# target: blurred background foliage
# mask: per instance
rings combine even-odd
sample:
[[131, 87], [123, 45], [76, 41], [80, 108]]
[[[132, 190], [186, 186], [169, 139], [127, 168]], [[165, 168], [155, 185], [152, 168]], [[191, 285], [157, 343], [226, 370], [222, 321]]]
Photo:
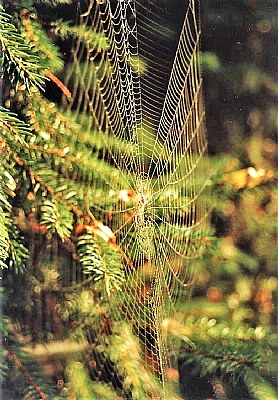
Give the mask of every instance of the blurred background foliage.
[[[181, 349], [179, 368], [182, 392], [185, 398], [193, 400], [217, 399], [252, 400], [275, 399], [276, 395], [270, 385], [277, 386], [277, 344], [273, 335], [277, 325], [277, 190], [275, 183], [275, 173], [278, 147], [276, 142], [278, 106], [277, 97], [278, 87], [277, 76], [278, 20], [277, 7], [272, 0], [239, 0], [235, 2], [226, 0], [207, 0], [202, 3], [203, 69], [210, 161], [216, 171], [211, 181], [214, 204], [211, 217], [212, 232], [206, 239], [203, 256], [196, 266], [195, 288], [190, 301], [184, 305], [180, 319], [184, 322], [182, 327], [175, 325], [171, 330], [182, 334], [187, 341]], [[98, 384], [90, 388], [89, 379], [80, 362], [74, 360], [68, 366], [67, 373], [71, 381], [72, 398], [115, 398], [109, 387], [104, 395]], [[67, 3], [54, 9], [47, 6], [56, 2], [36, 2], [39, 19], [43, 17], [48, 23], [61, 17], [66, 21], [72, 19], [72, 8]], [[54, 100], [59, 100], [60, 93], [51, 81], [47, 85], [46, 96]], [[261, 369], [263, 376], [258, 376], [249, 368], [250, 364]], [[70, 46], [57, 40], [62, 54]], [[62, 391], [64, 383], [61, 378], [55, 387]], [[173, 381], [177, 380], [176, 371], [169, 371]], [[9, 377], [8, 387], [14, 386], [14, 379]], [[20, 361], [13, 359], [14, 368], [19, 366]], [[21, 7], [21, 2], [15, 0], [14, 7]], [[88, 394], [80, 394], [86, 386]], [[48, 385], [46, 390], [54, 400]], [[52, 62], [61, 61], [54, 56]], [[63, 81], [63, 71], [58, 75]], [[264, 361], [271, 361], [266, 368]], [[18, 386], [24, 385], [20, 380]]]
[[232, 154], [261, 167], [269, 164], [275, 157], [275, 147], [273, 142], [277, 132], [277, 95], [278, 91], [277, 76], [277, 31], [278, 27], [277, 6], [272, 0], [259, 1], [255, 0], [241, 0], [234, 2], [209, 0], [202, 3], [203, 15], [202, 23], [203, 33], [203, 49], [204, 53], [203, 68], [205, 83], [205, 90], [210, 153], [215, 154], [222, 152], [227, 152]]
[[[219, 170], [224, 174], [213, 189], [215, 199], [211, 221], [216, 234], [210, 245], [210, 252], [206, 253], [200, 262], [196, 274], [196, 284], [192, 299], [185, 307], [185, 313], [188, 317], [213, 319], [218, 322], [225, 321], [235, 327], [247, 325], [251, 327], [259, 326], [275, 333], [277, 324], [277, 187], [275, 183], [275, 174], [277, 158], [278, 88], [277, 78], [278, 20], [277, 7], [272, 0], [241, 0], [234, 2], [208, 0], [202, 3], [203, 13], [202, 23], [203, 31], [203, 69], [209, 150], [212, 162], [219, 163]], [[182, 386], [189, 399], [207, 399], [208, 391], [202, 394], [194, 389], [201, 374], [198, 369], [192, 374], [195, 364], [193, 360], [184, 367], [184, 377], [189, 373], [190, 378], [183, 378]], [[229, 384], [219, 390], [231, 399], [249, 399], [246, 389], [246, 383], [237, 382], [231, 394], [230, 389], [233, 384], [228, 380]], [[272, 367], [265, 373], [268, 380], [277, 385], [277, 351], [269, 354]], [[207, 377], [210, 383], [216, 378], [208, 372]], [[270, 398], [267, 394], [257, 393], [258, 398]], [[251, 337], [247, 330], [243, 337]]]

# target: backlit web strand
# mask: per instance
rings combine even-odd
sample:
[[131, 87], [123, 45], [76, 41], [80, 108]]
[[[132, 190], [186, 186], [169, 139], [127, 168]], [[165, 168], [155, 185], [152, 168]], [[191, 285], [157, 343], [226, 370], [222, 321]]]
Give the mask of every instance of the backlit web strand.
[[[175, 17], [185, 11], [178, 40], [174, 26], [180, 24], [175, 21], [174, 8], [163, 0], [159, 2], [152, 0], [92, 0], [83, 3], [80, 24], [92, 27], [96, 32], [105, 33], [108, 46], [103, 50], [94, 49], [88, 50], [84, 44], [77, 42], [73, 50], [73, 61], [66, 83], [72, 86], [73, 99], [69, 107], [76, 116], [81, 114], [81, 122], [86, 130], [97, 130], [103, 139], [106, 147], [95, 151], [98, 159], [108, 163], [116, 169], [118, 180], [90, 180], [90, 190], [99, 193], [97, 207], [99, 218], [114, 231], [117, 243], [132, 261], [134, 269], [126, 269], [126, 282], [120, 294], [122, 309], [114, 309], [114, 318], [129, 320], [142, 345], [146, 361], [163, 381], [167, 381], [167, 370], [170, 366], [169, 350], [173, 351], [161, 328], [163, 321], [175, 313], [178, 304], [186, 298], [191, 289], [194, 267], [194, 259], [199, 256], [200, 240], [206, 228], [208, 208], [204, 200], [204, 191], [207, 186], [204, 157], [207, 146], [205, 132], [199, 55], [200, 49], [199, 1], [190, 0], [186, 9], [182, 11], [180, 5]], [[102, 194], [108, 190], [112, 199], [109, 204], [101, 204]], [[99, 358], [100, 367], [105, 361]], [[113, 203], [114, 197], [119, 200]]]

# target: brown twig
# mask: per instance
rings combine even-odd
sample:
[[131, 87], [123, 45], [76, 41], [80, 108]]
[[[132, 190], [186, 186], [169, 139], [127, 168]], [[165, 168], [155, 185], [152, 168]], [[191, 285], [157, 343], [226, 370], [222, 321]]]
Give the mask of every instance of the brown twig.
[[16, 354], [11, 351], [5, 343], [2, 344], [8, 356], [11, 360], [17, 367], [22, 373], [27, 382], [34, 388], [39, 395], [41, 400], [47, 400], [47, 396], [40, 388], [33, 379], [29, 373], [19, 359]]
[[71, 92], [69, 90], [59, 78], [49, 71], [45, 71], [45, 75], [50, 79], [60, 88], [63, 93], [67, 98], [71, 98], [72, 96]]

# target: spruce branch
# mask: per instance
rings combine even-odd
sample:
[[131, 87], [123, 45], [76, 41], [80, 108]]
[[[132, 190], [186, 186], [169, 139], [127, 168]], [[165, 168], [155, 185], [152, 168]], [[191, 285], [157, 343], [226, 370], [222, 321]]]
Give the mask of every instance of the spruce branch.
[[13, 0], [13, 6], [17, 7], [19, 10], [26, 9], [27, 9], [33, 12], [34, 10], [34, 6], [41, 5], [46, 5], [50, 7], [56, 7], [60, 5], [64, 5], [71, 4], [72, 2], [72, 0]]
[[64, 5], [71, 4], [72, 2], [72, 0], [33, 0], [34, 4], [40, 4], [47, 5], [53, 7], [57, 7], [59, 5]]
[[8, 267], [12, 268], [17, 274], [24, 271], [27, 262], [29, 258], [29, 252], [23, 243], [23, 238], [18, 228], [15, 224], [12, 218], [7, 216], [6, 221], [6, 225], [8, 229], [9, 235], [9, 256], [7, 262]]
[[31, 178], [42, 187], [50, 194], [55, 198], [61, 201], [67, 205], [71, 211], [73, 211], [75, 215], [83, 219], [85, 218], [85, 216], [83, 212], [78, 206], [74, 204], [65, 197], [51, 186], [43, 181], [43, 179], [32, 170], [30, 166], [29, 166], [18, 156], [14, 153], [10, 147], [7, 142], [4, 142], [4, 145], [8, 154], [10, 155], [18, 166], [29, 175], [30, 179]]
[[16, 114], [1, 106], [0, 107], [0, 125], [3, 129], [2, 138], [4, 132], [4, 136], [5, 140], [7, 137], [14, 142], [18, 142], [22, 145], [27, 146], [26, 139], [27, 136], [32, 136], [32, 132], [30, 126], [18, 118], [17, 114]]
[[[36, 135], [35, 141], [29, 142], [29, 146], [30, 150], [36, 150], [31, 154], [36, 154], [37, 160], [42, 159], [47, 161], [48, 165], [54, 166], [56, 171], [60, 174], [62, 180], [66, 179], [69, 186], [75, 186], [75, 190], [82, 198], [84, 194], [84, 184], [88, 185], [88, 190], [91, 203], [95, 203], [95, 191], [90, 190], [89, 183], [94, 179], [103, 181], [112, 187], [120, 187], [127, 186], [128, 180], [121, 172], [104, 160], [98, 159], [98, 150], [105, 148], [106, 138], [110, 140], [103, 132], [98, 132], [93, 130], [85, 132], [82, 126], [74, 121], [74, 116], [70, 114], [62, 114], [55, 104], [44, 99], [36, 92], [32, 91], [33, 96], [28, 96], [28, 107], [25, 113]], [[115, 141], [112, 145], [116, 150], [126, 145], [120, 141]], [[51, 153], [53, 162], [49, 162], [49, 157], [44, 156]], [[108, 201], [115, 202], [115, 198]], [[57, 158], [61, 158], [60, 162]]]
[[273, 386], [256, 371], [250, 368], [247, 368], [247, 369], [244, 376], [244, 381], [250, 393], [254, 398], [256, 400], [276, 400], [278, 395], [277, 390], [275, 390]]
[[41, 400], [47, 400], [47, 396], [41, 389], [33, 379], [22, 363], [14, 352], [12, 352], [6, 344], [7, 343], [2, 344], [8, 356], [15, 365], [21, 372], [26, 380], [35, 390], [39, 395]]
[[[12, 208], [12, 206], [9, 200], [9, 198], [14, 198], [15, 196], [16, 183], [7, 166], [4, 162], [0, 166], [0, 205], [2, 209], [8, 212], [11, 212]], [[1, 157], [3, 155], [3, 151], [1, 149], [0, 153]]]
[[[45, 154], [48, 154], [61, 159], [63, 159], [68, 163], [63, 163], [63, 171], [64, 177], [68, 178], [73, 175], [73, 170], [78, 172], [78, 176], [82, 176], [85, 183], [87, 178], [90, 183], [91, 176], [93, 176], [97, 179], [100, 179], [108, 182], [112, 181], [120, 186], [122, 181], [121, 176], [117, 171], [117, 170], [104, 161], [99, 159], [87, 149], [86, 150], [88, 157], [83, 156], [86, 154], [78, 152], [78, 156], [73, 156], [68, 153], [74, 153], [73, 146], [67, 146], [61, 149], [56, 147], [39, 146], [34, 144], [29, 144], [29, 149], [34, 150], [39, 157]], [[76, 184], [82, 185], [77, 176], [76, 180], [77, 180]], [[69, 173], [68, 175], [64, 172], [69, 169]]]
[[67, 374], [69, 381], [69, 390], [71, 398], [78, 399], [84, 399], [97, 400], [101, 399], [104, 400], [115, 400], [119, 399], [115, 391], [105, 383], [92, 382], [88, 373], [81, 362], [77, 361], [71, 361], [67, 368]]
[[180, 351], [180, 360], [183, 365], [189, 367], [193, 375], [205, 377], [210, 376], [221, 376], [221, 378], [227, 379], [234, 384], [241, 380], [246, 380], [252, 371], [259, 376], [266, 365], [266, 353], [267, 347], [251, 340], [242, 341], [240, 340], [227, 340], [225, 341], [210, 341], [194, 340], [194, 346], [189, 346], [184, 341]]
[[73, 226], [73, 215], [70, 211], [67, 205], [66, 205], [60, 201], [55, 201], [45, 200], [40, 208], [41, 212], [40, 223], [46, 226], [48, 232], [52, 233], [56, 232], [62, 241], [63, 243], [66, 238], [70, 237]]
[[62, 20], [57, 20], [51, 24], [52, 26], [52, 32], [56, 35], [60, 36], [64, 40], [72, 37], [80, 41], [85, 44], [89, 51], [96, 50], [99, 52], [108, 48], [109, 48], [109, 43], [103, 32], [97, 32], [96, 30], [87, 27], [83, 25], [77, 26], [72, 26], [68, 23]]
[[39, 55], [40, 64], [46, 71], [50, 71], [53, 73], [58, 72], [62, 70], [64, 64], [61, 57], [57, 47], [53, 43], [46, 33], [42, 28], [38, 21], [32, 19], [30, 14], [26, 13], [26, 10], [22, 10], [21, 15], [22, 35], [25, 39], [26, 43], [35, 53]]
[[9, 14], [5, 13], [4, 9], [0, 4], [0, 41], [2, 52], [0, 60], [0, 73], [2, 76], [5, 72], [10, 77], [12, 81], [17, 87], [19, 83], [26, 85], [28, 91], [32, 85], [39, 87], [43, 90], [45, 81], [46, 79], [43, 74], [43, 68], [39, 63], [39, 54], [27, 44], [26, 43], [24, 38], [16, 27], [12, 22], [12, 18]]
[[1, 207], [0, 208], [0, 269], [4, 269], [8, 267], [7, 266], [6, 261], [9, 255], [9, 236], [8, 229], [6, 223], [6, 217]]
[[23, 10], [21, 14], [22, 32], [23, 36], [26, 42], [30, 48], [34, 50], [39, 56], [41, 68], [45, 68], [43, 72], [45, 76], [54, 82], [60, 89], [66, 97], [71, 98], [71, 94], [68, 88], [64, 84], [54, 73], [61, 71], [64, 65], [60, 54], [57, 48], [50, 39], [37, 21], [31, 19], [30, 15], [26, 14]]
[[137, 400], [147, 400], [151, 398], [160, 398], [160, 394], [162, 389], [159, 381], [156, 376], [153, 375], [146, 365], [142, 356], [142, 352], [138, 338], [134, 336], [130, 327], [127, 323], [123, 322], [114, 325], [113, 334], [109, 345], [105, 350], [108, 356], [117, 366], [118, 371], [123, 378], [123, 384], [125, 391], [132, 391], [132, 399]]
[[[32, 170], [11, 148], [9, 144], [5, 141], [6, 137], [3, 141], [5, 147], [8, 154], [12, 156], [17, 165], [23, 170], [37, 183], [43, 188], [52, 196], [66, 205], [75, 215], [83, 220], [86, 219], [84, 212], [80, 209], [78, 205], [72, 203], [69, 199], [72, 195], [73, 192], [69, 192], [67, 195], [63, 195], [59, 186], [55, 189], [55, 180], [57, 183], [57, 177], [54, 175], [54, 186], [45, 182], [43, 178]], [[26, 145], [25, 136], [30, 135], [31, 131], [29, 126], [18, 119], [15, 115], [7, 110], [2, 108], [2, 114], [0, 114], [0, 122], [13, 139], [15, 138], [22, 144]], [[69, 159], [69, 161], [75, 164], [78, 163], [84, 163], [84, 161], [76, 157], [68, 156], [63, 150], [57, 149], [49, 149], [31, 144], [28, 147], [39, 152], [39, 158], [43, 153], [50, 154]], [[114, 240], [111, 243], [116, 250], [121, 254], [129, 266], [133, 269], [132, 263], [122, 249], [118, 246]], [[93, 223], [93, 228], [96, 232], [100, 232], [100, 225], [90, 211], [90, 218]], [[95, 160], [95, 163], [89, 165], [92, 170], [95, 168], [99, 168], [99, 160]], [[43, 165], [43, 167], [44, 175], [48, 173]], [[103, 175], [103, 169], [98, 172]], [[54, 174], [52, 170], [50, 174]], [[85, 162], [86, 167], [87, 162]]]
[[[57, 190], [61, 191], [61, 187], [56, 189], [48, 184], [36, 173], [18, 156], [14, 153], [7, 143], [5, 143], [6, 150], [20, 168], [28, 174], [31, 179], [32, 179], [48, 192], [52, 196], [63, 203], [79, 218], [83, 221], [88, 221], [88, 217], [84, 212], [78, 205], [72, 203], [69, 199], [69, 193], [67, 197], [62, 194]], [[105, 240], [110, 243], [113, 248], [118, 252], [119, 252], [126, 262], [129, 267], [134, 270], [133, 263], [121, 248], [116, 242], [114, 238], [114, 235], [110, 228], [106, 227], [94, 217], [90, 211], [89, 220], [92, 219], [92, 225], [86, 225], [86, 228], [92, 229], [94, 233], [100, 236], [104, 237]], [[107, 234], [108, 230], [109, 232], [108, 237]]]
[[[4, 379], [8, 374], [9, 368], [6, 362], [6, 357], [4, 353], [4, 349], [2, 345], [2, 343], [7, 337], [8, 339], [9, 331], [7, 327], [7, 322], [5, 318], [1, 314], [0, 321], [0, 335], [1, 339], [0, 354], [0, 384], [2, 384]], [[3, 288], [1, 288], [0, 291], [0, 298], [1, 304], [3, 301]]]
[[[271, 349], [275, 344], [277, 339], [274, 335], [270, 335], [268, 330], [259, 326], [255, 328], [246, 325], [230, 325], [225, 322], [218, 322], [214, 319], [203, 318], [197, 318], [192, 315], [185, 318], [183, 323], [179, 322], [183, 316], [177, 315], [174, 319], [165, 320], [162, 324], [164, 334], [170, 333], [177, 338], [182, 340], [182, 344], [179, 357], [182, 370], [185, 367], [190, 368], [191, 374], [205, 378], [212, 377], [216, 377], [222, 379], [224, 384], [227, 380], [232, 386], [239, 381], [244, 381], [252, 396], [257, 389], [260, 394], [260, 384], [256, 385], [261, 379], [262, 385], [262, 390], [266, 392], [267, 384], [261, 376], [267, 365], [267, 359], [272, 350]], [[255, 375], [259, 378], [254, 380], [252, 387], [252, 379]], [[274, 389], [270, 389], [271, 395]], [[258, 396], [255, 399], [264, 398]]]
[[113, 290], [121, 290], [121, 286], [124, 281], [124, 276], [121, 259], [121, 255], [109, 245], [107, 245], [102, 240], [100, 245], [96, 240], [95, 235], [89, 232], [79, 236], [77, 243], [77, 252], [79, 256], [79, 260], [83, 268], [83, 272], [92, 276], [93, 281], [98, 282], [96, 281], [102, 280], [108, 297], [110, 297]]
[[15, 195], [14, 191], [16, 187], [15, 181], [7, 169], [6, 170], [3, 165], [0, 168], [0, 269], [4, 269], [10, 267], [12, 267], [17, 273], [23, 270], [24, 267], [28, 258], [28, 251], [23, 244], [23, 239], [18, 229], [13, 220], [11, 211], [12, 207], [7, 196], [14, 197]]
[[[15, 390], [20, 392], [15, 394], [17, 398], [39, 400], [47, 399], [60, 400], [65, 397], [59, 395], [57, 388], [53, 381], [47, 378], [42, 372], [38, 363], [36, 363], [36, 352], [33, 346], [31, 350], [28, 345], [25, 352], [25, 349], [19, 341], [13, 330], [10, 329], [10, 321], [4, 317], [0, 317], [0, 332], [3, 339], [1, 355], [5, 361], [4, 368], [1, 366], [0, 370], [4, 372], [4, 376], [8, 375], [7, 378], [12, 393], [13, 391], [13, 384], [15, 384]], [[21, 373], [22, 379], [17, 375], [17, 370]], [[6, 375], [5, 363], [9, 371]], [[8, 358], [11, 362], [7, 362]]]
[[[73, 164], [78, 164], [82, 171], [82, 176], [86, 175], [86, 171], [91, 173], [98, 179], [105, 179], [106, 181], [116, 183], [120, 187], [126, 186], [127, 182], [116, 168], [112, 167], [109, 163], [98, 158], [98, 152], [104, 150], [108, 145], [110, 154], [113, 155], [122, 152], [132, 157], [135, 151], [135, 147], [127, 141], [118, 139], [107, 133], [99, 130], [89, 129], [82, 125], [82, 122], [77, 120], [73, 114], [69, 112], [64, 113], [53, 103], [45, 99], [37, 92], [33, 92], [31, 96], [28, 96], [28, 108], [26, 111], [26, 116], [30, 121], [31, 126], [37, 134], [36, 141], [36, 145], [42, 145], [40, 148], [43, 154], [42, 147], [48, 147], [47, 151], [65, 158]], [[72, 158], [71, 154], [75, 155]]]
[[[256, 362], [257, 360], [251, 358], [245, 358], [240, 356], [236, 356], [229, 354], [224, 354], [219, 355], [219, 354], [207, 351], [198, 350], [198, 346], [196, 344], [196, 348], [181, 346], [181, 351], [184, 351], [190, 354], [194, 357], [196, 356], [198, 359], [203, 358], [207, 360], [210, 359], [210, 360], [214, 360], [218, 362], [218, 367], [220, 367], [220, 369], [226, 370], [228, 371], [229, 366], [227, 365], [234, 363], [234, 367], [236, 368], [236, 364], [242, 365], [246, 365], [252, 367], [256, 366]], [[211, 349], [208, 345], [208, 350], [212, 350]], [[215, 368], [216, 371], [219, 368]]]

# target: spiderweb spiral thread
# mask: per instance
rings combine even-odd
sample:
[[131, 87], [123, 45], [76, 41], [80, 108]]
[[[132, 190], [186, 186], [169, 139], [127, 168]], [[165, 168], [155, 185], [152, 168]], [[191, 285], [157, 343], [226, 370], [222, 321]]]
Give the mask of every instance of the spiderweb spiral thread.
[[[94, 195], [94, 210], [100, 220], [112, 229], [118, 245], [132, 262], [133, 268], [125, 267], [126, 281], [118, 295], [122, 306], [114, 309], [114, 319], [128, 319], [143, 345], [147, 362], [163, 380], [167, 380], [167, 369], [171, 364], [171, 346], [165, 338], [162, 328], [163, 322], [177, 311], [179, 304], [188, 297], [192, 286], [195, 259], [199, 256], [200, 243], [207, 225], [208, 207], [205, 202], [204, 193], [207, 186], [207, 176], [204, 157], [207, 147], [205, 132], [205, 117], [202, 96], [202, 80], [200, 70], [200, 41], [199, 4], [198, 0], [191, 0], [178, 11], [185, 14], [178, 40], [173, 28], [168, 22], [172, 17], [170, 7], [154, 0], [90, 0], [81, 3], [79, 24], [89, 26], [98, 32], [104, 33], [108, 44], [104, 50], [90, 49], [80, 42], [75, 43], [72, 55], [72, 64], [68, 72], [66, 84], [72, 89], [72, 102], [67, 106], [86, 130], [95, 129], [105, 142], [105, 151], [94, 149], [97, 158], [108, 163], [116, 169], [112, 179], [108, 177], [99, 182], [92, 179], [85, 189]], [[111, 201], [104, 205], [102, 201], [104, 191], [110, 195]]]

